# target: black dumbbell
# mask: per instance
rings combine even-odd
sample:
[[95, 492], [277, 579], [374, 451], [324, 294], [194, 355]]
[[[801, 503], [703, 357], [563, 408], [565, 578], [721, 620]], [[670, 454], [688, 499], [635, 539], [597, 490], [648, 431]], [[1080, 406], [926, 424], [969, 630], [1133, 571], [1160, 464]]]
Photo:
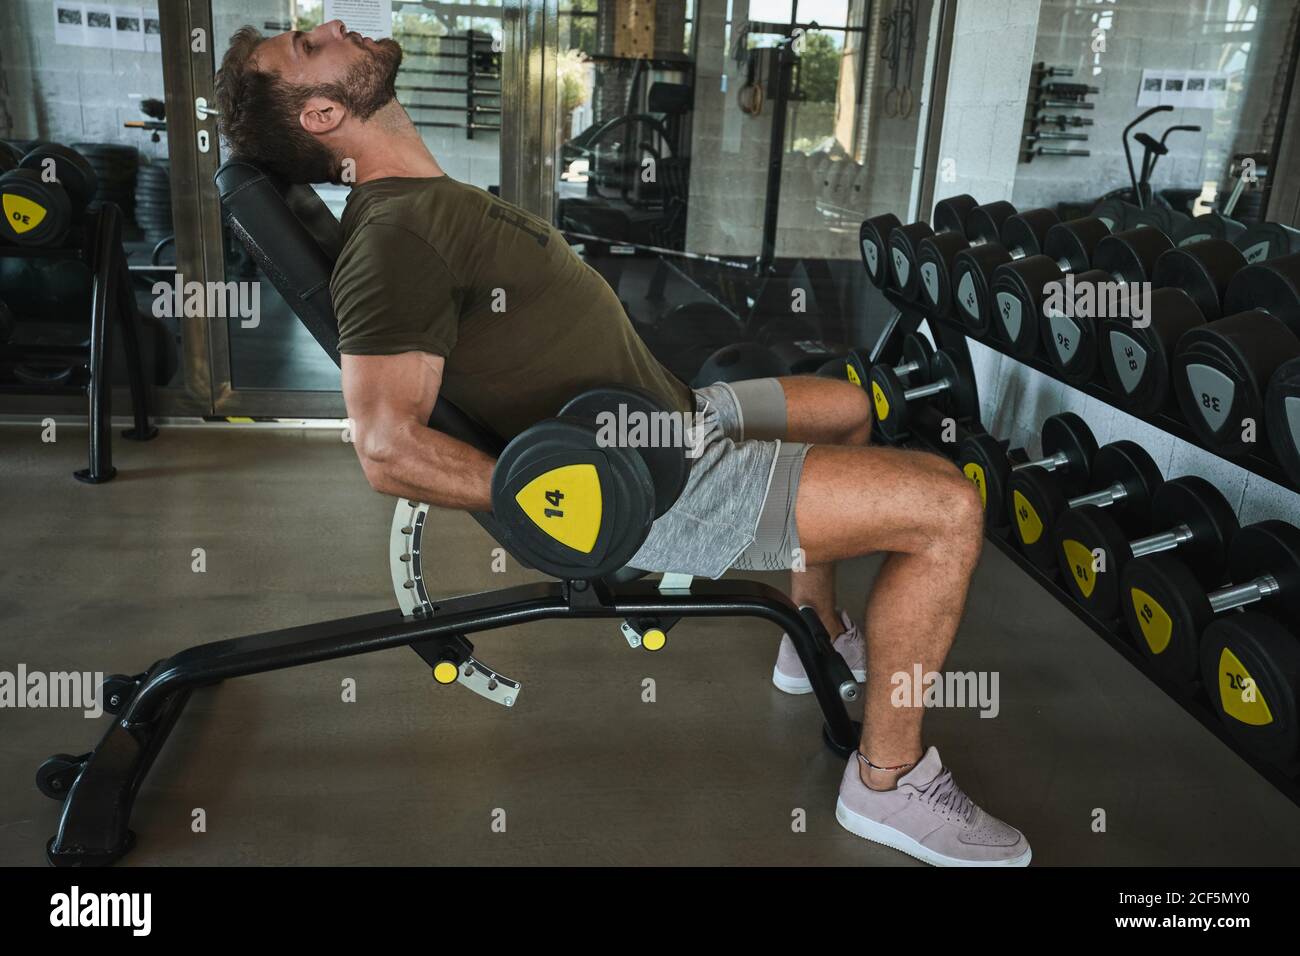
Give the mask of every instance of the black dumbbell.
[[[918, 384], [929, 377], [934, 350], [929, 341], [917, 331], [904, 335], [902, 349], [902, 361], [892, 368], [894, 375], [907, 384]], [[865, 389], [870, 379], [870, 366], [867, 355], [862, 350], [852, 349], [844, 355], [832, 360], [822, 367], [833, 377], [843, 378]]]
[[907, 387], [890, 366], [876, 365], [870, 370], [871, 393], [880, 434], [887, 442], [896, 443], [907, 437], [911, 403], [923, 399], [938, 397], [936, 405], [942, 412], [959, 421], [977, 420], [979, 411], [978, 395], [973, 376], [964, 371], [956, 355], [947, 349], [941, 349], [932, 356], [928, 383]]
[[1274, 222], [1262, 222], [1249, 225], [1233, 242], [1242, 252], [1248, 263], [1253, 264], [1300, 253], [1300, 229]]
[[1185, 229], [1192, 220], [1191, 216], [1162, 203], [1154, 202], [1144, 208], [1133, 211], [1128, 215], [1126, 228], [1154, 228], [1171, 237], [1181, 230]]
[[1134, 558], [1175, 550], [1205, 587], [1213, 587], [1225, 579], [1227, 549], [1239, 526], [1231, 504], [1213, 484], [1198, 476], [1184, 476], [1163, 483], [1151, 497], [1151, 534], [1132, 541], [1106, 511], [1087, 504], [1070, 510], [1057, 519], [1054, 535], [1058, 565], [1074, 599], [1102, 621], [1118, 618], [1121, 593], [1120, 574]]
[[1043, 296], [1043, 319], [1040, 330], [1046, 356], [1062, 378], [1074, 385], [1083, 384], [1095, 378], [1099, 350], [1098, 341], [1102, 323], [1107, 318], [1137, 319], [1145, 304], [1137, 290], [1150, 281], [1159, 257], [1172, 248], [1172, 242], [1162, 231], [1147, 227], [1139, 227], [1104, 237], [1097, 245], [1092, 262], [1093, 268], [1075, 277], [1062, 275], [1045, 288], [1051, 291]]
[[1127, 410], [1148, 415], [1164, 410], [1171, 402], [1169, 366], [1178, 343], [1186, 332], [1221, 317], [1223, 301], [1231, 281], [1246, 265], [1243, 254], [1231, 243], [1222, 239], [1209, 239], [1170, 250], [1158, 257], [1152, 276], [1153, 291], [1145, 305], [1145, 319], [1141, 323], [1130, 317], [1114, 316], [1103, 320], [1098, 355], [1103, 374], [1119, 405]]
[[986, 272], [996, 264], [1036, 254], [1041, 251], [1048, 230], [1061, 222], [1055, 212], [1044, 207], [1006, 216], [996, 226], [996, 232], [988, 233], [996, 225], [979, 209], [972, 216], [973, 223], [968, 242], [962, 237], [949, 234], [935, 236], [921, 241], [918, 252], [922, 282], [920, 292], [922, 304], [936, 315], [947, 316], [955, 311], [967, 325], [976, 325], [971, 315], [982, 311], [982, 287], [972, 283], [965, 273], [973, 268]]
[[[1077, 314], [1102, 310], [1123, 313], [1131, 310], [1128, 284], [1147, 281], [1160, 254], [1173, 245], [1157, 230], [1137, 229], [1111, 234], [1100, 218], [1088, 217], [1059, 224], [1048, 231], [1043, 254], [997, 266], [988, 282], [997, 320], [989, 322], [993, 332], [1017, 357], [1028, 358], [1042, 345], [1049, 360], [1066, 380], [1076, 385], [1090, 380], [1095, 372], [1097, 319]], [[1086, 299], [1105, 295], [1100, 305]]]
[[0, 205], [4, 213], [4, 227], [0, 231], [0, 242], [33, 246], [50, 246], [62, 241], [71, 225], [79, 222], [97, 187], [97, 178], [93, 167], [75, 150], [56, 144], [45, 144], [34, 149], [23, 157], [18, 168], [0, 175]]
[[0, 140], [0, 174], [6, 173], [19, 167], [22, 155], [18, 150], [6, 141]]
[[888, 288], [893, 281], [890, 269], [887, 244], [890, 233], [901, 225], [897, 217], [890, 212], [866, 220], [860, 225], [859, 242], [860, 254], [869, 279], [877, 288]]
[[1179, 340], [1171, 367], [1174, 390], [1184, 418], [1205, 446], [1228, 458], [1246, 455], [1256, 446], [1254, 430], [1262, 440], [1265, 427], [1264, 397], [1270, 381], [1280, 366], [1300, 353], [1300, 253], [1243, 268], [1230, 281], [1223, 305], [1226, 318], [1191, 328]]
[[1216, 209], [1202, 215], [1192, 217], [1172, 233], [1171, 237], [1177, 246], [1190, 245], [1210, 239], [1218, 239], [1233, 241], [1243, 234], [1247, 228], [1245, 224]]
[[1291, 483], [1300, 490], [1300, 358], [1295, 358], [1283, 364], [1272, 376], [1265, 400], [1265, 420], [1269, 439], [1275, 455]]
[[959, 447], [957, 463], [963, 474], [977, 486], [984, 506], [986, 526], [993, 529], [1005, 528], [1008, 518], [1006, 507], [1007, 485], [1012, 474], [1029, 467], [1039, 467], [1055, 474], [1065, 495], [1079, 494], [1086, 487], [1091, 463], [1098, 450], [1096, 439], [1084, 420], [1075, 413], [1064, 412], [1048, 417], [1043, 424], [1041, 434], [1042, 457], [1029, 461], [1022, 448], [1008, 453], [1008, 442], [984, 433], [969, 435]]
[[1228, 578], [1235, 583], [1209, 591], [1193, 570], [1176, 555], [1158, 554], [1132, 560], [1121, 574], [1121, 605], [1128, 630], [1137, 646], [1168, 675], [1184, 683], [1194, 682], [1200, 672], [1199, 641], [1216, 615], [1249, 605], [1283, 621], [1300, 621], [1300, 530], [1283, 521], [1269, 520], [1241, 528], [1231, 541], [1228, 552]]
[[[903, 224], [891, 212], [866, 219], [859, 229], [859, 245], [861, 257], [869, 279], [878, 289], [899, 288], [906, 283], [900, 281], [894, 270], [889, 245], [890, 235]], [[979, 205], [968, 195], [960, 195], [942, 201], [936, 205], [934, 212], [934, 231], [964, 233], [966, 217]], [[912, 229], [919, 237], [931, 228], [922, 222], [911, 224]], [[915, 273], [905, 259], [903, 263], [908, 279]]]
[[1200, 643], [1200, 676], [1214, 709], [1234, 738], [1246, 749], [1271, 762], [1293, 778], [1300, 770], [1300, 642], [1293, 631], [1269, 616], [1242, 611], [1215, 619], [1206, 629]]
[[989, 229], [996, 231], [1002, 220], [1016, 213], [1010, 203], [1000, 202], [981, 206], [971, 197], [965, 194], [939, 201], [935, 207], [932, 226], [922, 220], [893, 228], [886, 239], [890, 264], [892, 288], [908, 301], [918, 301], [922, 278], [919, 267], [919, 247], [921, 242], [936, 235], [950, 235], [968, 240], [985, 241]]
[[968, 325], [981, 324], [990, 335], [1005, 344], [1016, 358], [1029, 358], [1038, 351], [1041, 338], [1040, 325], [1051, 284], [1060, 282], [1063, 274], [1079, 274], [1089, 269], [1096, 247], [1110, 232], [1103, 221], [1094, 216], [1062, 222], [1048, 229], [1042, 244], [1042, 253], [997, 264], [989, 276], [977, 270], [970, 275], [971, 291], [964, 310]]
[[1086, 493], [1068, 498], [1053, 474], [1042, 468], [1025, 468], [1013, 474], [1008, 481], [1007, 505], [1011, 515], [1012, 538], [1029, 561], [1043, 572], [1054, 572], [1056, 563], [1052, 534], [1056, 521], [1068, 510], [1085, 505], [1109, 508], [1125, 534], [1136, 538], [1149, 530], [1151, 497], [1163, 480], [1158, 468], [1147, 452], [1136, 442], [1120, 440], [1101, 447], [1093, 459]]
[[1089, 218], [1096, 218], [1102, 221], [1110, 232], [1120, 232], [1134, 227], [1130, 221], [1131, 217], [1141, 210], [1135, 205], [1117, 198], [1111, 198], [1102, 200], [1094, 205], [1089, 214]]

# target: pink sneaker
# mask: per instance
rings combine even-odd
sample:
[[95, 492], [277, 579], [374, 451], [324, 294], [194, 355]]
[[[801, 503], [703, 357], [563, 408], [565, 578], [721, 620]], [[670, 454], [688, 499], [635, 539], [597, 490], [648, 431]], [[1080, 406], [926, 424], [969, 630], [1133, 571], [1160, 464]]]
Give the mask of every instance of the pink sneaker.
[[868, 840], [880, 843], [936, 866], [1027, 866], [1033, 853], [1023, 834], [977, 807], [956, 784], [950, 772], [944, 768], [936, 748], [930, 747], [918, 765], [899, 779], [896, 790], [874, 792], [861, 782], [857, 752], [850, 756], [844, 773], [836, 808], [836, 819], [849, 831]]
[[[783, 635], [772, 677], [773, 684], [784, 692], [797, 695], [811, 693], [811, 684], [788, 633]], [[844, 658], [858, 683], [865, 681], [866, 649], [861, 632], [844, 611], [838, 610], [844, 628], [843, 632], [833, 640], [832, 647]]]

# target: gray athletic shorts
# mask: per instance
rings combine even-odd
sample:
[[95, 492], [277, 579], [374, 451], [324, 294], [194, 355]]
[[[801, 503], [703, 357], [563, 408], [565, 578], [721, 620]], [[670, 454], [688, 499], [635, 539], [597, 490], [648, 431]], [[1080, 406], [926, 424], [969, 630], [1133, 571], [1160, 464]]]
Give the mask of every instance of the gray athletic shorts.
[[645, 542], [629, 564], [645, 571], [683, 573], [716, 579], [728, 570], [780, 570], [792, 568], [798, 545], [794, 502], [808, 444], [783, 441], [787, 425], [784, 392], [775, 377], [731, 383], [719, 383], [695, 390], [696, 408], [703, 436], [685, 488], [672, 508], [655, 521]]

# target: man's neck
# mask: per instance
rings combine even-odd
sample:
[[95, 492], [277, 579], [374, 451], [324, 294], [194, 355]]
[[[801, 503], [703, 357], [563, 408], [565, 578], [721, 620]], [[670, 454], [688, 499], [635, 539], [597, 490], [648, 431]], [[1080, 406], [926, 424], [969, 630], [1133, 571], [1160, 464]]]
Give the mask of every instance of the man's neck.
[[418, 131], [400, 104], [393, 100], [374, 114], [361, 126], [351, 153], [355, 163], [355, 185], [383, 178], [418, 178], [437, 177], [445, 174], [422, 140]]

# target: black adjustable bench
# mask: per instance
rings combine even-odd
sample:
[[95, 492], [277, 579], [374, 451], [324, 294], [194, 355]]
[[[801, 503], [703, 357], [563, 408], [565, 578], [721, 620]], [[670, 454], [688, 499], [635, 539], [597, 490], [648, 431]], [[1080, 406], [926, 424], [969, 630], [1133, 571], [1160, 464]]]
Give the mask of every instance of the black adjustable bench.
[[[135, 796], [193, 690], [233, 678], [408, 645], [429, 665], [438, 684], [457, 683], [504, 706], [515, 706], [520, 685], [474, 658], [470, 634], [541, 619], [622, 618], [622, 634], [632, 646], [657, 651], [675, 622], [686, 617], [748, 616], [766, 619], [790, 633], [824, 717], [823, 738], [834, 751], [847, 756], [856, 746], [860, 726], [849, 718], [843, 702], [857, 699], [857, 686], [812, 609], [797, 609], [785, 595], [766, 585], [745, 581], [700, 581], [670, 574], [655, 584], [624, 565], [644, 539], [653, 518], [670, 507], [684, 483], [689, 462], [683, 449], [640, 450], [600, 447], [593, 439], [592, 417], [621, 403], [648, 410], [647, 397], [616, 386], [575, 395], [556, 418], [540, 422], [508, 442], [487, 433], [457, 408], [439, 398], [428, 425], [494, 455], [493, 512], [473, 517], [519, 561], [559, 579], [444, 599], [431, 594], [420, 559], [427, 505], [399, 500], [393, 520], [391, 564], [399, 608], [204, 644], [183, 650], [134, 676], [115, 675], [104, 682], [103, 701], [111, 720], [97, 747], [81, 756], [57, 755], [44, 762], [36, 777], [41, 792], [64, 802], [58, 832], [49, 842], [46, 856], [54, 865], [101, 865], [120, 859], [135, 844], [129, 821]], [[232, 227], [276, 288], [336, 363], [340, 360], [329, 283], [340, 227], [318, 196], [306, 186], [283, 187], [247, 161], [231, 160], [215, 176]], [[555, 483], [576, 474], [589, 497], [576, 534], [553, 536], [545, 520], [570, 505]]]

